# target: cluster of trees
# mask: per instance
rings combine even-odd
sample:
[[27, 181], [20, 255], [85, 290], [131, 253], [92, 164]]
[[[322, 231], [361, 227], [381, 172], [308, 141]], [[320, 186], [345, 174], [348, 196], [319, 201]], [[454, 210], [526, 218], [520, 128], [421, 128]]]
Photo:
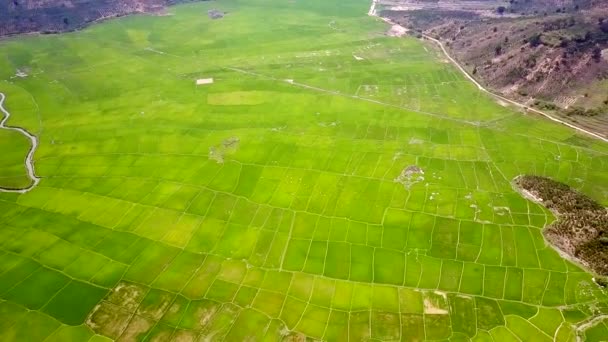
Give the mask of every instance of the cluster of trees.
[[608, 112], [608, 109], [604, 108], [585, 109], [581, 107], [575, 107], [577, 106], [569, 108], [564, 113], [568, 116], [582, 116], [591, 117], [599, 115]]
[[584, 263], [591, 269], [602, 276], [608, 275], [608, 211], [601, 205], [588, 197], [581, 194], [562, 183], [543, 177], [525, 175], [518, 177], [515, 181], [519, 187], [528, 191], [540, 199], [545, 206], [558, 214], [558, 219], [543, 231], [549, 241], [561, 250]]
[[[560, 42], [559, 46], [565, 50], [564, 56], [573, 55], [577, 55], [581, 53], [590, 52], [593, 60], [597, 62], [601, 62], [602, 56], [602, 46], [608, 45], [608, 20], [603, 19], [599, 19], [598, 24], [598, 29], [586, 24], [584, 34], [577, 34], [572, 37], [560, 37]], [[575, 19], [571, 18], [547, 23], [544, 25], [543, 32], [547, 32], [571, 27], [575, 25]], [[542, 44], [542, 34], [538, 34], [531, 37], [525, 41], [530, 43], [533, 47]]]
[[540, 100], [536, 100], [534, 103], [534, 106], [542, 110], [549, 110], [551, 111], [559, 109], [557, 105], [553, 103]]

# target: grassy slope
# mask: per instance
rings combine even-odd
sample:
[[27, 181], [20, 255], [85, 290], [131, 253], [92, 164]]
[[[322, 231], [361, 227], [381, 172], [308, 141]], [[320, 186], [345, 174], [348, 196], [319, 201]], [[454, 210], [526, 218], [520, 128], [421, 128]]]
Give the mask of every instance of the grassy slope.
[[[594, 315], [605, 306], [607, 296], [591, 283], [591, 276], [564, 260], [544, 244], [540, 230], [552, 217], [545, 209], [520, 197], [511, 187], [510, 180], [521, 173], [541, 174], [565, 182], [606, 204], [608, 146], [539, 118], [525, 116], [494, 103], [475, 89], [451, 65], [440, 62], [416, 40], [383, 37], [385, 25], [365, 16], [367, 3], [359, 0], [335, 5], [322, 1], [230, 1], [173, 7], [174, 17], [127, 17], [61, 36], [17, 38], [0, 43], [0, 87], [12, 102], [13, 122], [39, 134], [41, 143], [35, 159], [38, 173], [44, 178], [39, 187], [24, 196], [0, 194], [2, 240], [0, 252], [0, 312], [14, 313], [26, 307], [37, 311], [16, 318], [0, 335], [5, 340], [22, 340], [28, 333], [51, 334], [61, 324], [80, 325], [99, 300], [122, 280], [137, 283], [139, 308], [129, 307], [119, 295], [107, 297], [100, 309], [125, 313], [102, 323], [102, 314], [92, 317], [101, 326], [97, 332], [117, 338], [122, 332], [152, 336], [190, 334], [241, 340], [247, 335], [277, 339], [283, 326], [315, 338], [360, 340], [368, 336], [379, 339], [506, 338], [573, 338], [571, 325]], [[425, 181], [406, 189], [393, 181], [405, 167], [415, 164], [425, 170]], [[209, 159], [209, 151], [232, 137], [239, 137], [238, 149], [226, 152], [223, 165]], [[213, 6], [229, 11], [227, 18], [211, 22], [205, 14]], [[159, 303], [173, 303], [174, 313], [157, 316], [149, 308]], [[16, 69], [28, 66], [32, 77], [7, 81]], [[194, 80], [213, 76], [215, 84], [196, 88]], [[212, 322], [201, 327], [199, 313], [210, 309]]]

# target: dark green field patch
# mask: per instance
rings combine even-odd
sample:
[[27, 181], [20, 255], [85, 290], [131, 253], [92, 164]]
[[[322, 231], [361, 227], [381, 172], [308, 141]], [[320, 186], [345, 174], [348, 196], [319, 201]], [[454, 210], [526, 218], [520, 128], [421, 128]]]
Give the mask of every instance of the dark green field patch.
[[498, 304], [496, 301], [479, 297], [476, 297], [475, 299], [477, 318], [477, 324], [480, 329], [488, 330], [488, 331], [495, 327], [500, 325], [504, 325], [505, 322]]
[[55, 295], [47, 305], [43, 309], [44, 312], [54, 317], [65, 324], [72, 325], [78, 325], [84, 323], [87, 316], [100, 301], [107, 294], [108, 290], [88, 284], [76, 281], [72, 281]]
[[70, 282], [69, 278], [55, 271], [44, 268], [40, 268], [35, 272], [18, 284], [3, 296], [4, 298], [22, 305], [34, 310], [40, 309], [56, 294]]

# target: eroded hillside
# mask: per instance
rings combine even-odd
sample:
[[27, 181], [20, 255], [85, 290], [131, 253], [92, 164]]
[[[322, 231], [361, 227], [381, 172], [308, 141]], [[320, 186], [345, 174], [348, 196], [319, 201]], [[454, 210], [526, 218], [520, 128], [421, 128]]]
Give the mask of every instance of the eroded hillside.
[[608, 99], [608, 4], [597, 1], [554, 1], [534, 2], [516, 1], [511, 5], [498, 1], [423, 2], [424, 6], [413, 7], [406, 4], [421, 2], [399, 1], [399, 5], [385, 5], [382, 15], [390, 18], [415, 32], [424, 33], [442, 40], [456, 59], [474, 76], [487, 86], [502, 94], [541, 109], [554, 112], [581, 126], [606, 134]]

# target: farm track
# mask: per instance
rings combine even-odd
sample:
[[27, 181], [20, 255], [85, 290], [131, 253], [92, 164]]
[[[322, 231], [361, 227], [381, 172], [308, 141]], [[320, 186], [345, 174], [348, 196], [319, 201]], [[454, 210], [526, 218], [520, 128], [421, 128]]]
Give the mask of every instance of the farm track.
[[38, 146], [38, 138], [23, 128], [10, 126], [7, 126], [6, 123], [10, 117], [10, 113], [4, 108], [4, 104], [6, 97], [4, 93], [0, 93], [0, 110], [3, 114], [3, 118], [0, 122], [0, 129], [16, 131], [27, 137], [31, 142], [31, 147], [25, 159], [25, 165], [27, 170], [28, 176], [33, 182], [28, 187], [20, 189], [6, 188], [0, 187], [0, 192], [19, 193], [24, 193], [28, 192], [38, 185], [40, 178], [36, 176], [34, 167], [33, 156]]
[[[443, 44], [438, 40], [423, 33], [423, 37], [437, 44], [448, 59], [454, 65], [472, 82], [478, 87], [478, 89], [492, 96], [497, 99], [505, 101], [519, 108], [544, 116], [550, 120], [564, 125], [608, 143], [608, 138], [565, 121], [547, 113], [530, 107], [526, 105], [500, 95], [489, 90], [482, 85], [465, 70], [448, 52]], [[399, 25], [389, 19], [381, 17], [377, 14], [376, 8], [377, 0], [372, 0], [372, 2], [368, 15], [376, 17], [390, 25]]]

